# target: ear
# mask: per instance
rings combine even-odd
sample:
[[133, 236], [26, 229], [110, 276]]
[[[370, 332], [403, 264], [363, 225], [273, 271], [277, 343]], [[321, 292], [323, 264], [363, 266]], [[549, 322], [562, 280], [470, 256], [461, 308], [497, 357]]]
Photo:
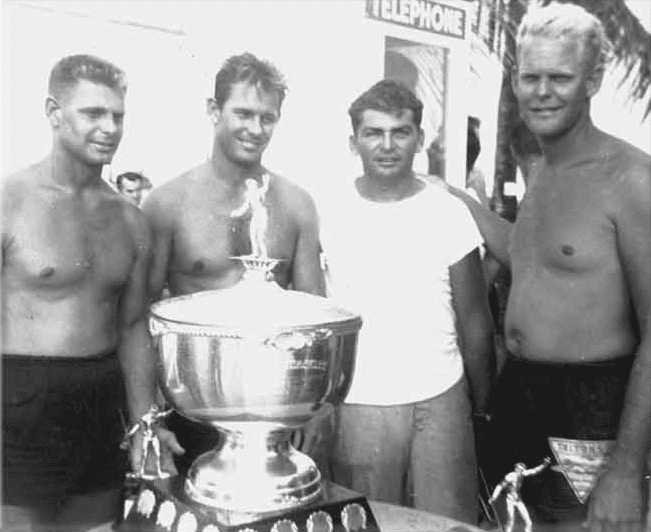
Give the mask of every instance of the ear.
[[600, 89], [603, 80], [604, 72], [604, 66], [598, 66], [593, 68], [591, 73], [588, 74], [586, 81], [586, 90], [588, 98], [592, 98]]
[[210, 117], [214, 125], [218, 122], [221, 112], [221, 111], [215, 99], [213, 98], [208, 98], [207, 103], [207, 113]]
[[351, 151], [354, 155], [359, 155], [359, 153], [357, 147], [356, 135], [352, 134], [349, 138], [349, 147]]
[[48, 96], [45, 101], [45, 112], [50, 122], [51, 126], [55, 128], [59, 126], [61, 122], [61, 115], [62, 111], [61, 106], [57, 100], [52, 96]]
[[424, 132], [422, 128], [419, 128], [418, 135], [417, 151], [418, 153], [422, 151], [424, 144], [424, 138], [425, 140]]

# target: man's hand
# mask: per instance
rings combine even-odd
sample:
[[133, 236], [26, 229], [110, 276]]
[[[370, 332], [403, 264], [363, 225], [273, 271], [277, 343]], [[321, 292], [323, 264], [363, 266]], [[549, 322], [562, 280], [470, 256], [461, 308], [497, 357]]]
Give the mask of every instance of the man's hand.
[[333, 416], [333, 409], [331, 405], [326, 403], [320, 412], [313, 418], [305, 424], [301, 431], [299, 438], [294, 437], [294, 441], [300, 451], [313, 457], [327, 451], [332, 443], [334, 432], [332, 416]]
[[586, 523], [587, 529], [591, 532], [609, 532], [613, 531], [630, 532], [640, 532], [644, 531], [647, 509], [647, 496], [644, 475], [644, 471], [632, 471], [626, 472], [614, 469], [607, 469], [598, 478], [591, 495], [589, 503], [588, 518]]
[[[157, 426], [153, 429], [160, 442], [160, 462], [162, 470], [173, 475], [178, 474], [173, 459], [173, 454], [180, 455], [185, 454], [185, 449], [179, 444], [173, 432], [161, 426]], [[142, 430], [138, 430], [131, 439], [130, 448], [131, 467], [133, 472], [139, 472], [142, 461], [146, 456], [145, 472], [152, 473], [156, 472], [156, 460], [158, 459], [151, 444], [146, 451], [143, 447], [143, 438], [144, 434]]]

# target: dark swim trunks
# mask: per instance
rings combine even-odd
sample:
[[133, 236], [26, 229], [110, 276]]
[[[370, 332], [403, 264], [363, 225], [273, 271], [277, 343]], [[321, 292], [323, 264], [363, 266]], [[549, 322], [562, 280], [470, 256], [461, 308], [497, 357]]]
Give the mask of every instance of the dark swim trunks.
[[3, 504], [37, 508], [45, 506], [54, 511], [70, 496], [120, 486], [128, 469], [128, 454], [118, 448], [124, 433], [122, 417], [127, 411], [123, 379], [117, 354], [111, 353], [84, 358], [65, 358], [10, 355], [2, 354], [3, 472]]
[[[546, 457], [552, 458], [552, 466], [539, 475], [526, 477], [522, 489], [522, 499], [532, 511], [532, 517], [544, 521], [583, 519], [587, 510], [586, 501], [585, 476], [568, 474], [568, 465], [559, 466], [557, 454], [565, 452], [576, 457], [574, 471], [580, 471], [582, 466], [594, 463], [596, 449], [615, 439], [629, 375], [634, 357], [631, 356], [603, 362], [582, 364], [554, 364], [525, 361], [512, 357], [508, 359], [500, 378], [494, 404], [494, 414], [491, 422], [487, 460], [481, 467], [493, 487], [520, 461], [530, 468], [540, 465]], [[556, 451], [551, 448], [549, 438], [553, 438], [552, 444]]]

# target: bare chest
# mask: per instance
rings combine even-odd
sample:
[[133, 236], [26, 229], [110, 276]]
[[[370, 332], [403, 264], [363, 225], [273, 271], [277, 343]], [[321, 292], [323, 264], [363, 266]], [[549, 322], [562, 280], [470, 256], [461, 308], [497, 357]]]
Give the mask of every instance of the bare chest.
[[552, 270], [582, 273], [610, 268], [618, 263], [615, 225], [609, 213], [609, 208], [606, 196], [594, 188], [579, 190], [575, 187], [560, 187], [555, 190], [551, 187], [538, 187], [525, 197], [518, 213], [510, 249], [514, 272], [518, 266], [531, 267], [540, 267]]
[[77, 208], [69, 203], [48, 205], [35, 205], [21, 213], [12, 223], [12, 229], [5, 260], [7, 269], [24, 282], [38, 286], [55, 288], [71, 286], [91, 281], [95, 287], [120, 289], [128, 279], [135, 254], [134, 240], [118, 208], [106, 207], [90, 211]]
[[[239, 268], [239, 263], [233, 260], [234, 257], [252, 253], [251, 238], [251, 226], [252, 218], [250, 212], [238, 217], [233, 215], [234, 206], [216, 202], [199, 208], [185, 209], [179, 214], [173, 235], [172, 266], [173, 272], [187, 275], [219, 277], [231, 275], [232, 271]], [[265, 223], [264, 239], [269, 257], [290, 261], [294, 254], [297, 238], [297, 232], [290, 218], [284, 215], [279, 207], [271, 203], [267, 208]]]

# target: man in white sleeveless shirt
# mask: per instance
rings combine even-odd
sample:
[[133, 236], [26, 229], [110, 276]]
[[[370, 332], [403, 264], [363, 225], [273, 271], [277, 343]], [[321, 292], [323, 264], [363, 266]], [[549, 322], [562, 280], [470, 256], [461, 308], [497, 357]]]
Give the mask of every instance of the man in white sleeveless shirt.
[[381, 80], [359, 97], [349, 109], [353, 130], [349, 145], [362, 161], [364, 173], [336, 196], [337, 210], [322, 209], [322, 241], [327, 262], [331, 294], [336, 301], [361, 313], [363, 324], [360, 332], [355, 372], [346, 402], [336, 411], [337, 432], [331, 460], [333, 480], [377, 500], [408, 505], [475, 524], [478, 518], [476, 464], [472, 414], [483, 415], [487, 410], [494, 357], [491, 324], [478, 249], [483, 241], [466, 206], [441, 187], [429, 184], [412, 170], [414, 155], [423, 147], [422, 104], [405, 86], [395, 81]]

